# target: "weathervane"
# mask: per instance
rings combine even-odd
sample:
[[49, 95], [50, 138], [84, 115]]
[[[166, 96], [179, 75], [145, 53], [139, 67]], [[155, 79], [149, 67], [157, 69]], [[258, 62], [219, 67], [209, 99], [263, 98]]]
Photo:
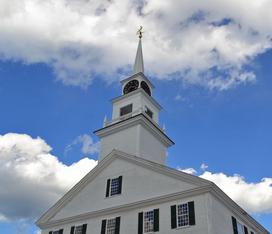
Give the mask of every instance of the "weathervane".
[[140, 26], [139, 30], [137, 32], [137, 36], [138, 34], [140, 39], [141, 39], [143, 35], [144, 32], [141, 30], [143, 30], [143, 26]]

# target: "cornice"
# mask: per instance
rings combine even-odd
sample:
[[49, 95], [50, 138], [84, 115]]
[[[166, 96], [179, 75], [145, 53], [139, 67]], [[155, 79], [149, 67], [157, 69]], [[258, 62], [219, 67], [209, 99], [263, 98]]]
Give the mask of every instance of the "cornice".
[[144, 74], [145, 73], [139, 72], [137, 73], [136, 73], [129, 77], [120, 81], [122, 85], [128, 81], [132, 79], [134, 79], [138, 76], [141, 76], [152, 88], [152, 89], [156, 88], [154, 86], [150, 81]]
[[158, 108], [159, 111], [160, 109], [161, 111], [162, 107], [152, 96], [149, 96], [141, 87], [131, 92], [124, 95], [119, 96], [115, 98], [111, 99], [111, 101], [113, 104], [119, 101], [134, 95], [136, 95], [140, 93], [144, 95], [150, 102]]
[[145, 168], [165, 175], [185, 182], [190, 183], [194, 185], [199, 186], [213, 185], [213, 183], [205, 179], [186, 173], [183, 172], [155, 162], [136, 156], [133, 156], [124, 152], [115, 149], [115, 153], [116, 157], [130, 162]]
[[164, 132], [142, 113], [139, 114], [131, 117], [115, 123], [107, 126], [98, 130], [94, 131], [94, 135], [95, 133], [100, 138], [117, 132], [124, 129], [140, 124], [146, 127], [146, 129], [150, 131], [157, 139], [164, 143], [166, 147], [168, 147], [174, 144], [174, 143]]
[[200, 187], [193, 189], [189, 190], [170, 194], [165, 195], [149, 199], [141, 200], [131, 203], [118, 206], [115, 206], [108, 208], [96, 211], [78, 215], [63, 219], [59, 220], [56, 220], [44, 223], [39, 223], [39, 227], [42, 228], [47, 228], [49, 227], [63, 225], [68, 223], [75, 222], [88, 219], [95, 217], [108, 215], [116, 213], [124, 212], [133, 209], [138, 209], [143, 207], [155, 205], [167, 202], [173, 201], [179, 199], [183, 199], [189, 197], [195, 196], [208, 192], [211, 190], [211, 186], [202, 186], [204, 187]]

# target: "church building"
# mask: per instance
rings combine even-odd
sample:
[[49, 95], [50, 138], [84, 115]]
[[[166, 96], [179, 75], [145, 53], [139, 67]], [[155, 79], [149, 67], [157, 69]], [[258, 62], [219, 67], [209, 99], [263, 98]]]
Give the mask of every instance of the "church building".
[[131, 76], [121, 81], [122, 87], [122, 95], [112, 99], [112, 117], [109, 121], [105, 119], [103, 127], [93, 132], [100, 138], [101, 144], [98, 165], [83, 178], [40, 218], [36, 223], [41, 228], [41, 234], [169, 234], [270, 234], [267, 230], [263, 227], [212, 182], [171, 168], [166, 165], [167, 148], [175, 144], [159, 124], [159, 114], [162, 107], [153, 97], [154, 86], [150, 80], [145, 76], [142, 49], [142, 35], [140, 31], [137, 52], [133, 72]]

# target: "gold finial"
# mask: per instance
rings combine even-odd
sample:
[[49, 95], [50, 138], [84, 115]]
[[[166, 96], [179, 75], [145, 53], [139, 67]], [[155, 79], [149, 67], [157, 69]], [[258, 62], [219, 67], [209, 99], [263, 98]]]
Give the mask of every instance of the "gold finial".
[[140, 39], [141, 39], [143, 35], [144, 32], [141, 30], [143, 30], [143, 26], [140, 26], [139, 30], [137, 32], [137, 36], [138, 34]]

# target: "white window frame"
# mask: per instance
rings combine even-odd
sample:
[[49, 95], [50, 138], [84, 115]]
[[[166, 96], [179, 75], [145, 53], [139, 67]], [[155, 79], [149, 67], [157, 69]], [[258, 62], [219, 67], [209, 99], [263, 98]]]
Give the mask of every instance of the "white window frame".
[[[176, 205], [176, 218], [177, 228], [185, 228], [190, 226], [189, 211], [189, 203], [187, 202], [185, 203], [180, 203]], [[179, 206], [182, 206], [185, 205], [187, 206], [187, 213], [184, 213], [180, 215], [179, 212]], [[179, 217], [186, 217], [188, 223], [184, 225], [180, 225], [179, 222]]]
[[[119, 177], [111, 179], [110, 178], [110, 183], [109, 194], [110, 198], [112, 196], [121, 195], [117, 192], [119, 191], [120, 183], [119, 184], [120, 180], [119, 182]], [[118, 185], [117, 188], [116, 188], [113, 190], [112, 187], [112, 181], [115, 180], [116, 180]], [[111, 191], [116, 191], [113, 195], [112, 193], [113, 192]]]
[[[131, 104], [128, 104], [124, 106], [120, 107], [119, 112], [119, 116], [121, 117], [126, 116], [132, 113], [133, 111], [133, 103], [129, 103]], [[131, 111], [127, 112], [129, 113], [122, 114], [122, 109], [126, 108], [130, 107], [131, 107]]]
[[[115, 234], [116, 224], [116, 217], [114, 218], [110, 218], [106, 220], [106, 234]], [[109, 230], [108, 227], [109, 229], [109, 221], [113, 221], [114, 222], [114, 226], [110, 227], [113, 228]]]
[[244, 231], [244, 225], [242, 224], [238, 221], [237, 222], [237, 230], [238, 234], [245, 234]]
[[[154, 210], [149, 210], [147, 211], [143, 211], [143, 233], [154, 233], [154, 225], [155, 223]], [[144, 225], [149, 224], [145, 222], [145, 214], [148, 213], [151, 212], [153, 213], [152, 229], [153, 230], [146, 230], [146, 226]]]
[[[83, 225], [84, 224], [75, 226], [74, 231], [74, 233], [72, 234], [82, 234], [83, 232]], [[78, 229], [81, 228], [81, 233], [77, 233], [77, 229]]]

